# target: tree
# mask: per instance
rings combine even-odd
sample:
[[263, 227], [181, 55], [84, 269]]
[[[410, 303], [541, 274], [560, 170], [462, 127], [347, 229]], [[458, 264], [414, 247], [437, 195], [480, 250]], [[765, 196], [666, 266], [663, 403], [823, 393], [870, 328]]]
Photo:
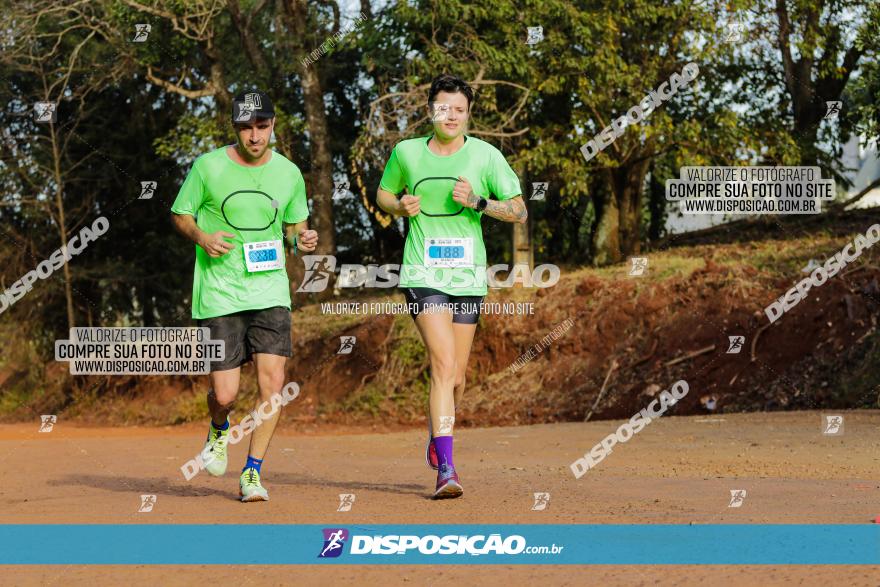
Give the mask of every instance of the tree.
[[775, 0], [774, 13], [777, 25], [776, 42], [781, 59], [783, 80], [790, 102], [793, 121], [791, 131], [800, 148], [802, 165], [814, 165], [821, 162], [830, 167], [827, 156], [818, 145], [819, 126], [826, 114], [826, 101], [838, 101], [865, 53], [880, 47], [875, 37], [880, 23], [880, 5], [873, 2], [830, 2], [826, 0]]
[[[312, 201], [312, 222], [320, 237], [318, 253], [335, 254], [335, 229], [332, 197], [333, 162], [329, 144], [328, 118], [317, 64], [305, 64], [303, 60], [311, 49], [339, 30], [339, 9], [335, 2], [326, 3], [334, 17], [329, 30], [320, 6], [309, 7], [304, 0], [286, 0], [274, 3], [274, 13], [266, 8], [267, 0], [259, 0], [246, 9], [236, 0], [221, 2], [205, 0], [184, 4], [159, 2], [149, 6], [132, 0], [123, 0], [124, 4], [133, 9], [165, 19], [176, 33], [192, 44], [180, 48], [185, 58], [163, 66], [156, 63], [168, 62], [167, 55], [157, 55], [155, 51], [135, 57], [146, 67], [148, 80], [166, 90], [190, 99], [214, 98], [216, 102], [215, 115], [227, 121], [231, 103], [231, 91], [227, 80], [233, 79], [239, 88], [259, 86], [272, 90], [283, 98], [277, 102], [283, 115], [278, 117], [275, 132], [280, 150], [288, 157], [293, 157], [294, 150], [310, 153], [310, 167], [304, 172]], [[295, 113], [300, 103], [304, 114], [304, 126], [308, 139], [303, 141], [291, 135], [300, 129]], [[186, 56], [185, 48], [197, 49], [201, 57], [195, 60]], [[297, 88], [302, 101], [287, 92]], [[299, 79], [298, 87], [289, 84], [291, 79]]]
[[[9, 90], [17, 95], [17, 102], [26, 109], [12, 124], [19, 137], [28, 136], [28, 141], [3, 141], [4, 165], [16, 168], [12, 173], [22, 180], [15, 192], [5, 194], [6, 202], [48, 215], [57, 237], [56, 247], [66, 246], [73, 232], [94, 219], [96, 210], [91, 196], [71, 198], [69, 192], [77, 171], [87, 166], [98, 155], [94, 149], [84, 148], [78, 132], [83, 121], [95, 112], [92, 96], [122, 75], [123, 69], [118, 63], [107, 64], [113, 55], [99, 41], [111, 35], [98, 15], [99, 9], [86, 2], [63, 5], [46, 0], [10, 8], [9, 16], [16, 24], [9, 43], [4, 48], [2, 59], [3, 66], [18, 73]], [[76, 323], [72, 268], [66, 262], [62, 268], [67, 326], [72, 329]], [[29, 114], [40, 102], [47, 122], [38, 122]], [[32, 255], [36, 262], [44, 260]]]
[[[576, 40], [585, 51], [587, 65], [578, 90], [574, 119], [575, 127], [583, 129], [582, 144], [596, 138], [584, 151], [590, 176], [590, 195], [595, 211], [592, 241], [593, 262], [599, 264], [612, 263], [641, 250], [643, 210], [645, 206], [646, 180], [653, 158], [678, 148], [691, 152], [718, 152], [703, 129], [721, 124], [721, 119], [712, 102], [700, 94], [703, 65], [711, 53], [698, 47], [698, 34], [708, 35], [714, 31], [714, 16], [712, 3], [697, 6], [687, 3], [620, 2], [616, 0], [601, 0], [590, 4], [601, 21]], [[601, 146], [603, 132], [613, 140], [603, 151]], [[679, 89], [668, 96], [662, 95], [675, 84]]]

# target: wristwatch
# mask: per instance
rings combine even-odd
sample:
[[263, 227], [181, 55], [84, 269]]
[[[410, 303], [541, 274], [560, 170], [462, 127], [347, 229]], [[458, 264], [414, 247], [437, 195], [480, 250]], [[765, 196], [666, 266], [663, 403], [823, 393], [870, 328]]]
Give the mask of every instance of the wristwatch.
[[485, 210], [486, 209], [488, 205], [488, 201], [486, 198], [480, 197], [480, 198], [475, 208], [476, 210], [481, 212]]

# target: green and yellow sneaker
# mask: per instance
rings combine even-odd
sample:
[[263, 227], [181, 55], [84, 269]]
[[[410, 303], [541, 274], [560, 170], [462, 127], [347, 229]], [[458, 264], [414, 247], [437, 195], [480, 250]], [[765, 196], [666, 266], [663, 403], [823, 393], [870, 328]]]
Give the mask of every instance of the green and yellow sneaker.
[[201, 453], [201, 457], [205, 464], [205, 470], [210, 474], [214, 476], [221, 476], [225, 473], [227, 466], [227, 448], [230, 429], [227, 418], [227, 426], [226, 430], [217, 430], [211, 421], [207, 442]]
[[259, 472], [254, 468], [247, 468], [242, 473], [240, 479], [240, 494], [242, 502], [269, 501], [268, 491], [261, 485]]

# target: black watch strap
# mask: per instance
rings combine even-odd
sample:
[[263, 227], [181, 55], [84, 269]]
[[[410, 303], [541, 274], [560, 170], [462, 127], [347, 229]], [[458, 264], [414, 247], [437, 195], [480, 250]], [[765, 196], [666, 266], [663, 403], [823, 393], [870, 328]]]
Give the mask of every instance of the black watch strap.
[[488, 204], [488, 200], [485, 198], [481, 197], [478, 202], [477, 207], [476, 206], [477, 211], [483, 211], [487, 208]]

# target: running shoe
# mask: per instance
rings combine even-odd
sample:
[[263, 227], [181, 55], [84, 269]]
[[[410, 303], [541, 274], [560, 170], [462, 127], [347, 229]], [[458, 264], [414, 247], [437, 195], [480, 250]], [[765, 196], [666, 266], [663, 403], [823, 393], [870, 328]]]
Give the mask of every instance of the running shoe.
[[205, 465], [205, 469], [210, 474], [214, 476], [221, 476], [225, 473], [227, 466], [227, 448], [230, 429], [227, 418], [227, 426], [226, 430], [219, 430], [211, 423], [207, 440], [204, 448], [201, 453], [201, 457]]
[[261, 485], [259, 472], [254, 468], [247, 468], [242, 473], [240, 479], [240, 496], [242, 502], [269, 501], [268, 491]]
[[438, 475], [435, 493], [432, 495], [433, 499], [457, 498], [463, 494], [463, 488], [454, 467], [445, 464], [441, 464], [438, 469]]
[[434, 470], [438, 470], [439, 465], [439, 461], [433, 437], [431, 432], [429, 430], [428, 442], [427, 442], [425, 459], [426, 457], [426, 463], [430, 468]]

